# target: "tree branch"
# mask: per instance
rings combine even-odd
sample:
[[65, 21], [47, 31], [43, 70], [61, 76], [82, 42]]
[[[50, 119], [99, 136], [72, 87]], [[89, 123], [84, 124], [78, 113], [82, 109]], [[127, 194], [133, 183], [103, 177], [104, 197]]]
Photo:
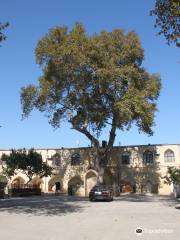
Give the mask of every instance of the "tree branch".
[[32, 179], [32, 177], [27, 174], [26, 171], [23, 171], [23, 173], [30, 179], [25, 183], [28, 184]]
[[87, 129], [83, 127], [84, 128], [82, 128], [77, 125], [73, 125], [72, 129], [74, 129], [80, 132], [86, 136], [93, 144], [95, 147], [99, 147], [99, 145], [100, 145], [98, 140], [92, 135], [91, 135]]

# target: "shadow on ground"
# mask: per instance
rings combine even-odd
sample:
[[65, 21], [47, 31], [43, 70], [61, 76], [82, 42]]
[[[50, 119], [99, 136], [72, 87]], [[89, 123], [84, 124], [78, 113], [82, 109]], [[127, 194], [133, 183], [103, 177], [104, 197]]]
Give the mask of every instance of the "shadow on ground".
[[147, 202], [147, 203], [154, 202], [163, 204], [165, 206], [172, 208], [172, 207], [180, 210], [180, 204], [178, 203], [178, 199], [172, 196], [161, 195], [155, 194], [150, 195], [144, 194], [125, 194], [127, 195], [122, 195], [116, 199], [114, 200], [117, 201], [134, 202], [140, 203]]
[[158, 195], [154, 194], [155, 195], [138, 194], [124, 194], [123, 196], [123, 193], [120, 197], [116, 198], [115, 197], [115, 201], [119, 201], [136, 202], [161, 202], [165, 204], [170, 204], [178, 202], [176, 201], [178, 200], [171, 196]]
[[14, 198], [6, 199], [1, 199], [0, 202], [0, 212], [4, 212], [20, 214], [20, 213], [27, 214], [32, 214], [38, 216], [44, 215], [45, 216], [57, 216], [64, 215], [76, 212], [82, 212], [84, 208], [84, 202], [88, 200], [85, 198], [72, 197], [64, 196], [50, 196], [46, 197], [40, 196], [35, 197]]
[[[83, 197], [67, 196], [38, 196], [34, 197], [15, 198], [5, 199], [0, 199], [0, 212], [5, 212], [18, 214], [22, 213], [23, 214], [29, 214], [39, 216], [60, 216], [69, 214], [74, 213], [79, 213], [84, 211], [88, 207], [92, 206], [92, 203], [86, 204], [89, 202], [88, 198]], [[139, 203], [144, 202], [160, 202], [167, 206], [175, 207], [180, 210], [180, 206], [176, 207], [177, 201], [175, 198], [169, 196], [153, 195], [126, 194], [128, 195], [123, 195], [114, 198], [114, 202], [135, 202]]]

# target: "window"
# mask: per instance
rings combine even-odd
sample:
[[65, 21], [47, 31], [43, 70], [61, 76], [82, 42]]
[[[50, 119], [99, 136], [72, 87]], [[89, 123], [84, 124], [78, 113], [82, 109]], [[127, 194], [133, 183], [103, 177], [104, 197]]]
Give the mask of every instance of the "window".
[[169, 149], [165, 151], [164, 156], [164, 161], [167, 162], [174, 162], [175, 160], [174, 152], [171, 150]]
[[152, 164], [153, 162], [153, 153], [151, 151], [147, 150], [143, 153], [143, 163], [146, 164]]
[[74, 153], [73, 155], [72, 153], [71, 160], [71, 164], [72, 166], [79, 165], [80, 165], [80, 155], [78, 153]]
[[130, 153], [126, 152], [122, 154], [122, 160], [121, 158], [122, 162], [121, 160], [122, 164], [123, 164], [127, 165], [130, 164]]
[[53, 165], [54, 166], [60, 166], [61, 162], [61, 159], [59, 154], [57, 152], [53, 157], [53, 163], [52, 161]]

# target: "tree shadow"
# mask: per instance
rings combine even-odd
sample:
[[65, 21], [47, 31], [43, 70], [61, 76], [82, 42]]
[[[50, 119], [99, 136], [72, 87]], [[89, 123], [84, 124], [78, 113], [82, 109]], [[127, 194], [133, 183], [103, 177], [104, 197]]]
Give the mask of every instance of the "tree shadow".
[[118, 201], [123, 202], [123, 201], [128, 202], [153, 202], [154, 200], [152, 196], [149, 196], [141, 194], [135, 195], [137, 194], [129, 194], [125, 195], [119, 195], [121, 196], [115, 199], [114, 200], [114, 201]]
[[164, 205], [171, 206], [176, 204], [177, 203], [177, 199], [172, 196], [165, 195], [161, 195], [153, 194], [152, 195], [146, 194], [133, 194], [133, 193], [131, 194], [121, 195], [121, 196], [115, 199], [114, 200], [114, 201], [127, 202], [159, 202], [163, 204]]
[[84, 208], [84, 204], [87, 200], [86, 198], [62, 196], [50, 196], [46, 197], [42, 196], [36, 196], [32, 197], [16, 198], [5, 199], [1, 199], [0, 202], [0, 212], [5, 212], [19, 214], [29, 214], [37, 216], [60, 216], [72, 213], [81, 212], [82, 212]]

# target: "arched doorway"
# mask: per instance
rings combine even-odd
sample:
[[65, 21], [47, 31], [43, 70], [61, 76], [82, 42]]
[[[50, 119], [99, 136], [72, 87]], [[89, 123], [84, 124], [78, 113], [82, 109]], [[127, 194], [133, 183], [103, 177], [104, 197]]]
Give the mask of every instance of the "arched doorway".
[[12, 182], [12, 184], [13, 188], [20, 188], [24, 186], [25, 184], [25, 180], [21, 177], [19, 176], [15, 178]]
[[82, 185], [83, 187], [83, 182], [81, 178], [79, 177], [81, 176], [76, 176], [72, 178], [71, 178], [68, 183], [68, 195], [79, 195], [79, 191], [81, 187]]
[[130, 193], [134, 191], [133, 188], [133, 184], [128, 180], [123, 180], [122, 182], [121, 180], [120, 188], [120, 192], [125, 193]]
[[85, 192], [86, 196], [88, 196], [90, 191], [97, 183], [97, 175], [96, 171], [92, 170], [90, 170], [86, 173], [85, 180]]
[[60, 192], [61, 190], [61, 184], [58, 180], [58, 182], [55, 182], [55, 190], [56, 192]]
[[148, 193], [152, 193], [153, 191], [153, 186], [151, 181], [147, 181], [144, 186], [143, 188], [143, 192]]
[[61, 176], [56, 175], [54, 176], [49, 180], [48, 185], [48, 191], [53, 192], [58, 192], [62, 191], [62, 181], [60, 177]]

